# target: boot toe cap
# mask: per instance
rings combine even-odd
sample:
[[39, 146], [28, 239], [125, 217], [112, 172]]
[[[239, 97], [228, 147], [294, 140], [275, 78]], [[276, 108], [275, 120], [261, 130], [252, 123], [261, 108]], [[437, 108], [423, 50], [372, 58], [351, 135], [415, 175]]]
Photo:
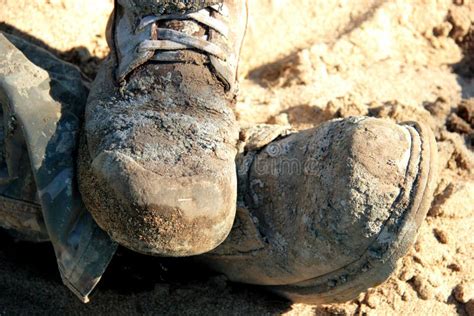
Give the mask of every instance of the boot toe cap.
[[[366, 119], [357, 123], [347, 139], [347, 147], [341, 146], [333, 158], [341, 157], [332, 169], [340, 176], [333, 185], [332, 213], [328, 216], [329, 226], [333, 228], [333, 242], [330, 248], [335, 255], [333, 269], [319, 276], [275, 289], [295, 301], [320, 303], [351, 300], [367, 288], [376, 286], [386, 280], [395, 269], [398, 260], [405, 255], [416, 238], [416, 234], [428, 211], [436, 182], [436, 145], [431, 131], [422, 125], [415, 123], [397, 125], [387, 121], [374, 119]], [[348, 261], [341, 261], [345, 256]]]
[[82, 189], [86, 204], [97, 223], [115, 240], [124, 246], [138, 252], [154, 255], [173, 256], [186, 256], [200, 254], [214, 249], [226, 238], [231, 228], [235, 212], [235, 176], [232, 168], [223, 168], [213, 173], [176, 177], [161, 176], [145, 168], [133, 158], [118, 151], [109, 152], [104, 151], [92, 161], [88, 180], [80, 182], [91, 184]]
[[[297, 133], [273, 142], [271, 146], [258, 152], [250, 170], [246, 209], [238, 218], [239, 227], [223, 245], [204, 259], [215, 268], [225, 273], [231, 280], [263, 285], [295, 301], [320, 304], [353, 299], [361, 292], [382, 282], [393, 272], [398, 259], [405, 255], [414, 240], [429, 207], [436, 182], [436, 145], [431, 131], [422, 125], [411, 123], [398, 125], [389, 121], [370, 118], [352, 118], [331, 121], [315, 129]], [[252, 251], [242, 252], [244, 241], [253, 246]]]

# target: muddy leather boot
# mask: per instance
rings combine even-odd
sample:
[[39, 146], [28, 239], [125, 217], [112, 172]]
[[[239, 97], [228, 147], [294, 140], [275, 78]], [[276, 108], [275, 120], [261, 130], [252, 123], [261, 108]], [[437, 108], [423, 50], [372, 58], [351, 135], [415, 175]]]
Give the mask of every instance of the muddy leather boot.
[[247, 12], [245, 0], [227, 0], [222, 4], [209, 6], [210, 1], [180, 1], [194, 4], [189, 7], [185, 5], [173, 10], [173, 6], [159, 6], [166, 1], [142, 1], [118, 0], [108, 27], [108, 42], [111, 49], [110, 55], [101, 68], [91, 90], [87, 105], [80, 149], [80, 187], [84, 202], [98, 224], [116, 241], [132, 250], [146, 254], [169, 256], [188, 256], [207, 252], [221, 243], [229, 233], [235, 216], [237, 190], [235, 160], [238, 129], [231, 107], [235, 100], [237, 63], [246, 26]]
[[296, 133], [289, 133], [283, 127], [263, 126], [250, 129], [242, 133], [246, 143], [238, 157], [239, 198], [236, 222], [228, 239], [211, 253], [203, 256], [202, 260], [234, 281], [262, 285], [294, 301], [317, 304], [347, 301], [356, 297], [361, 292], [386, 280], [395, 268], [398, 259], [406, 254], [429, 208], [435, 184], [437, 148], [432, 133], [424, 126], [414, 123], [398, 125], [385, 120], [369, 118], [351, 118], [327, 122], [318, 128]]

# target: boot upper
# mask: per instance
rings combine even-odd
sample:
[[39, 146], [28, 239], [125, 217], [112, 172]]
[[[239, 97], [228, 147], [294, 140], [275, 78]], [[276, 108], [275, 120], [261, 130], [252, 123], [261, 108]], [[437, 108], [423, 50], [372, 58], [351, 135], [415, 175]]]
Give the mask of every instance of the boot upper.
[[138, 11], [119, 0], [109, 25], [108, 39], [112, 52], [101, 68], [91, 89], [86, 110], [81, 163], [81, 190], [85, 203], [99, 225], [110, 234], [113, 239], [134, 250], [147, 254], [174, 256], [193, 255], [211, 250], [224, 240], [230, 230], [235, 213], [236, 189], [235, 159], [238, 128], [232, 108], [235, 99], [237, 62], [245, 30], [246, 10], [245, 1], [226, 1], [225, 5], [206, 7], [197, 11], [173, 12], [162, 14]]
[[[336, 120], [328, 122], [315, 129], [289, 134], [285, 129], [273, 128], [266, 132], [250, 133], [249, 143], [243, 148], [238, 160], [239, 180], [239, 208], [236, 222], [229, 238], [213, 252], [205, 256], [205, 260], [234, 281], [278, 286], [296, 284], [295, 288], [301, 287], [303, 292], [317, 301], [319, 292], [330, 291], [338, 282], [351, 287], [349, 280], [373, 268], [375, 277], [355, 285], [348, 295], [358, 295], [357, 289], [372, 286], [381, 281], [395, 268], [389, 254], [406, 251], [405, 246], [398, 248], [408, 234], [412, 238], [427, 208], [418, 209], [414, 196], [430, 196], [433, 187], [425, 190], [428, 179], [426, 161], [430, 161], [430, 142], [433, 136], [419, 136], [413, 127], [370, 118], [350, 118], [345, 120]], [[315, 279], [324, 285], [313, 292], [304, 292], [303, 288], [312, 286]]]

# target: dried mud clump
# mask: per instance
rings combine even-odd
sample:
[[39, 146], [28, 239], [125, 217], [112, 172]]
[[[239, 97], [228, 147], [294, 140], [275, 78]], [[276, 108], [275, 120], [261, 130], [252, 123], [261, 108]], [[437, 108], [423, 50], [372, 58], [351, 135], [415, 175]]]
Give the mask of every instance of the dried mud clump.
[[470, 99], [468, 100], [463, 100], [459, 105], [455, 111], [448, 116], [447, 127], [448, 131], [458, 133], [466, 137], [466, 141], [470, 148], [474, 148], [474, 99]]

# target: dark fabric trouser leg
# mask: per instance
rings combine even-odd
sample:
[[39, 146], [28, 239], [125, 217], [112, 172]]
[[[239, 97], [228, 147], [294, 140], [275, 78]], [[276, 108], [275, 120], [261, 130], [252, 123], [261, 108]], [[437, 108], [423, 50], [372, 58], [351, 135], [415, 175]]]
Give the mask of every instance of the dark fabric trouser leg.
[[23, 234], [27, 231], [35, 231], [47, 236], [53, 245], [63, 281], [82, 301], [88, 301], [88, 296], [99, 281], [118, 246], [95, 223], [83, 204], [77, 188], [75, 167], [78, 138], [88, 91], [81, 79], [81, 75], [77, 68], [56, 58], [46, 51], [18, 38], [0, 33], [0, 98], [3, 120], [3, 155], [0, 160], [0, 226], [9, 229], [16, 229]]

